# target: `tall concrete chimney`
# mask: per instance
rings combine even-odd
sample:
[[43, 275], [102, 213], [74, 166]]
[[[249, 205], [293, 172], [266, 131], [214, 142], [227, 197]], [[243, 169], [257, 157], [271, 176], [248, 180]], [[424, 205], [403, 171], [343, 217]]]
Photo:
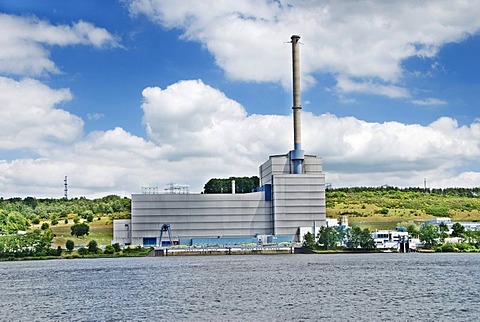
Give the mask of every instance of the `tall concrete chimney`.
[[293, 87], [293, 115], [294, 137], [294, 149], [290, 152], [290, 156], [293, 163], [293, 174], [302, 174], [303, 170], [304, 152], [301, 147], [301, 109], [300, 86], [300, 67], [299, 46], [299, 42], [300, 36], [296, 35], [292, 35], [291, 38], [292, 47]]

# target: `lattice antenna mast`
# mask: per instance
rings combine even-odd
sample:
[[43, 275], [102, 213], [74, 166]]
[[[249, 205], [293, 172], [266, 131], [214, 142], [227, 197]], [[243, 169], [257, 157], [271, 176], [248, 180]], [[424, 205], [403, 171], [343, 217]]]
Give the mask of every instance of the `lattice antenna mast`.
[[64, 181], [64, 198], [67, 199], [68, 199], [68, 182], [67, 178], [68, 180], [67, 176], [65, 176]]

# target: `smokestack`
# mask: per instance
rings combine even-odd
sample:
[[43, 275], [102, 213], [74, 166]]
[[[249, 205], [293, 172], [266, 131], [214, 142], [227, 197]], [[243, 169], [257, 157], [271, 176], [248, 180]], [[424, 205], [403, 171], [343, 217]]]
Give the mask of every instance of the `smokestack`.
[[303, 168], [304, 152], [301, 147], [301, 109], [300, 86], [300, 67], [299, 42], [300, 36], [296, 35], [292, 35], [291, 38], [292, 47], [293, 87], [293, 115], [294, 137], [294, 150], [291, 151], [291, 158], [293, 162], [293, 174], [303, 174]]

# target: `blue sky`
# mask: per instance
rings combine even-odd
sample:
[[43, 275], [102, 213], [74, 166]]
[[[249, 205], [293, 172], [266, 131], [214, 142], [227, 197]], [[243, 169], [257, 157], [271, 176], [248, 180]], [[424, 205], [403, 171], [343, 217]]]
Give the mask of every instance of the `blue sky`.
[[425, 178], [430, 187], [480, 186], [480, 125], [477, 105], [480, 97], [480, 20], [480, 4], [475, 1], [369, 1], [244, 1], [240, 2], [135, 0], [129, 1], [4, 1], [0, 2], [0, 29], [5, 30], [0, 37], [0, 97], [0, 196], [62, 197], [63, 177], [69, 175], [70, 196], [99, 196], [112, 193], [124, 195], [139, 192], [142, 186], [157, 186], [161, 189], [170, 182], [191, 185], [191, 191], [199, 191], [210, 177], [257, 175], [258, 167], [269, 155], [289, 152], [293, 144], [291, 124], [291, 47], [288, 42], [292, 33], [301, 35], [302, 102], [303, 110], [303, 149], [322, 158], [327, 181], [334, 186], [422, 186]]

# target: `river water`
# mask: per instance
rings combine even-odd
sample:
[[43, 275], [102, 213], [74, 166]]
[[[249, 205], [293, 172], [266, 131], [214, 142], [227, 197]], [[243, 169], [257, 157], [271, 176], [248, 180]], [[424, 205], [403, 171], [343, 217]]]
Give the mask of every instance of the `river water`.
[[455, 253], [447, 254], [392, 254], [283, 255], [252, 255], [95, 259], [0, 262], [0, 297], [2, 321], [320, 321], [480, 321], [480, 254]]

